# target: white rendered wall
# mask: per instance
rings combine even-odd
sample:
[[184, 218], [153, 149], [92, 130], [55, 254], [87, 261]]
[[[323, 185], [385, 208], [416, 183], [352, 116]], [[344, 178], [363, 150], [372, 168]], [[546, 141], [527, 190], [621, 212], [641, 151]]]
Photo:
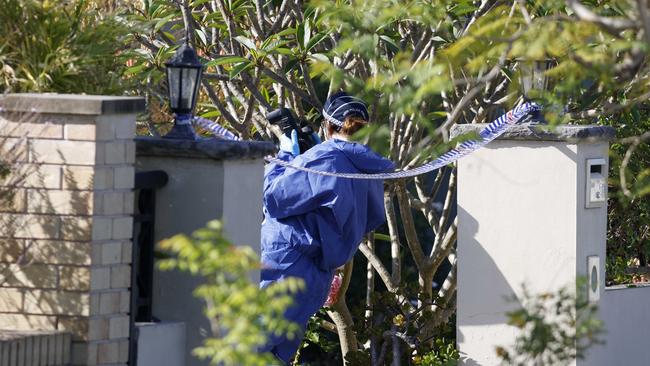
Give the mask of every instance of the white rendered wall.
[[186, 330], [185, 323], [181, 322], [161, 322], [157, 323], [135, 323], [138, 330], [137, 355], [137, 366], [185, 366], [186, 341], [185, 334]]
[[[608, 159], [608, 143], [602, 142], [600, 143], [582, 143], [578, 145], [578, 157], [577, 192], [578, 203], [577, 206], [577, 238], [576, 246], [577, 266], [577, 275], [583, 277], [587, 277], [587, 256], [599, 256], [600, 260], [599, 280], [600, 286], [600, 298], [603, 298], [605, 283], [606, 244], [607, 224], [607, 204], [601, 206], [603, 207], [589, 208], [585, 208], [587, 180], [586, 169], [586, 160], [593, 159], [604, 158], [606, 162]], [[604, 171], [606, 175], [609, 166], [605, 166]]]
[[458, 164], [458, 218], [459, 222], [458, 243], [458, 294], [457, 341], [465, 365], [495, 365], [499, 363], [494, 347], [511, 345], [516, 335], [516, 329], [507, 325], [505, 313], [521, 306], [517, 301], [510, 301], [505, 298], [521, 294], [523, 283], [532, 294], [549, 291], [555, 292], [562, 287], [575, 283], [577, 274], [586, 274], [587, 255], [600, 255], [603, 263], [606, 222], [605, 208], [584, 209], [585, 159], [593, 157], [607, 158], [607, 143], [570, 143], [566, 142], [497, 140], [488, 146], [460, 160]]
[[650, 287], [627, 288], [626, 286], [617, 286], [619, 287], [606, 289], [599, 305], [599, 314], [604, 323], [606, 331], [604, 337], [605, 344], [594, 347], [588, 351], [587, 359], [581, 363], [585, 365], [596, 366], [624, 365], [629, 366], [643, 366], [650, 365]]
[[[223, 162], [224, 175], [223, 184], [223, 196], [222, 201], [224, 229], [225, 233], [231, 241], [237, 245], [246, 245], [253, 248], [260, 254], [260, 224], [263, 218], [262, 209], [264, 168], [262, 159], [251, 160], [227, 160]], [[256, 277], [255, 282], [260, 280]]]

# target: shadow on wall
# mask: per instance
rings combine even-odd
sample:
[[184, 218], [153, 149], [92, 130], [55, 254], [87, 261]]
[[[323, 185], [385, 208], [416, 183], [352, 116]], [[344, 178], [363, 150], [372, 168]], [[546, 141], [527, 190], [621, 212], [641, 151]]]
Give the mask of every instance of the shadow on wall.
[[[0, 329], [31, 330], [64, 330], [72, 332], [78, 339], [88, 334], [89, 299], [91, 252], [91, 218], [93, 213], [92, 186], [92, 173], [88, 175], [89, 181], [79, 182], [79, 176], [62, 164], [43, 164], [33, 150], [31, 141], [46, 135], [52, 124], [36, 121], [41, 116], [30, 114], [16, 114], [2, 113], [0, 117], [0, 179]], [[92, 167], [79, 167], [92, 172]], [[64, 162], [63, 154], [59, 154], [59, 159]]]
[[459, 228], [458, 245], [458, 302], [457, 325], [457, 343], [461, 345], [460, 356], [463, 365], [480, 365], [463, 352], [462, 343], [467, 340], [463, 330], [468, 328], [496, 326], [506, 324], [508, 320], [503, 311], [504, 307], [514, 310], [522, 307], [522, 304], [515, 295], [515, 291], [505, 278], [495, 261], [476, 238], [479, 228], [479, 223], [466, 211], [459, 204], [458, 211]]

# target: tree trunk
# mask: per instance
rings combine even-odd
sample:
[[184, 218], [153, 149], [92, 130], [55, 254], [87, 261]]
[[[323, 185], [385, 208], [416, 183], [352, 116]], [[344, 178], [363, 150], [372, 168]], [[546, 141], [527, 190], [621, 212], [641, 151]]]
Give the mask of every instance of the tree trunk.
[[[338, 300], [327, 313], [336, 326], [340, 342], [342, 356], [344, 360], [348, 352], [357, 350], [358, 344], [354, 327], [354, 322], [351, 314], [347, 306], [345, 296], [349, 285], [353, 267], [353, 262], [352, 260], [346, 264], [343, 271], [343, 282], [342, 282], [339, 295]], [[344, 365], [347, 365], [347, 361], [344, 361]]]

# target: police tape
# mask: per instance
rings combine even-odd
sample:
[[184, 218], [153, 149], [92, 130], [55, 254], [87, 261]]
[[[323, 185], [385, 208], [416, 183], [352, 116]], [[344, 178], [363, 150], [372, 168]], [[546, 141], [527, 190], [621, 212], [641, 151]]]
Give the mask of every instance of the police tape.
[[[507, 131], [510, 127], [518, 122], [529, 113], [541, 110], [541, 108], [538, 104], [531, 102], [526, 102], [501, 116], [489, 124], [479, 132], [480, 139], [464, 141], [455, 148], [445, 153], [436, 159], [430, 162], [409, 170], [370, 174], [356, 173], [345, 173], [322, 171], [295, 165], [289, 162], [270, 156], [265, 158], [267, 162], [277, 164], [281, 166], [320, 175], [354, 179], [379, 179], [383, 180], [392, 179], [398, 179], [416, 176], [430, 172], [452, 163], [461, 158], [483, 147]], [[216, 132], [223, 130], [235, 137], [237, 137], [214, 122], [204, 119], [200, 125], [205, 128], [228, 139], [224, 133]]]
[[217, 135], [225, 139], [238, 141], [242, 139], [225, 128], [217, 123], [202, 117], [194, 117], [193, 122], [197, 125], [211, 132], [215, 135]]

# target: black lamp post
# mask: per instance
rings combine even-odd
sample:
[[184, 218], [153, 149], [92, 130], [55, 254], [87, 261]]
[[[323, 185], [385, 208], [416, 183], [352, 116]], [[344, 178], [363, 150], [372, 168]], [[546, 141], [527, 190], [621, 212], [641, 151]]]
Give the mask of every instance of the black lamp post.
[[165, 64], [168, 83], [168, 90], [170, 102], [170, 108], [175, 115], [174, 125], [171, 131], [163, 137], [166, 138], [181, 139], [196, 139], [197, 137], [191, 125], [192, 116], [192, 112], [195, 106], [201, 79], [203, 67], [196, 53], [186, 41], [177, 50], [173, 57]]

